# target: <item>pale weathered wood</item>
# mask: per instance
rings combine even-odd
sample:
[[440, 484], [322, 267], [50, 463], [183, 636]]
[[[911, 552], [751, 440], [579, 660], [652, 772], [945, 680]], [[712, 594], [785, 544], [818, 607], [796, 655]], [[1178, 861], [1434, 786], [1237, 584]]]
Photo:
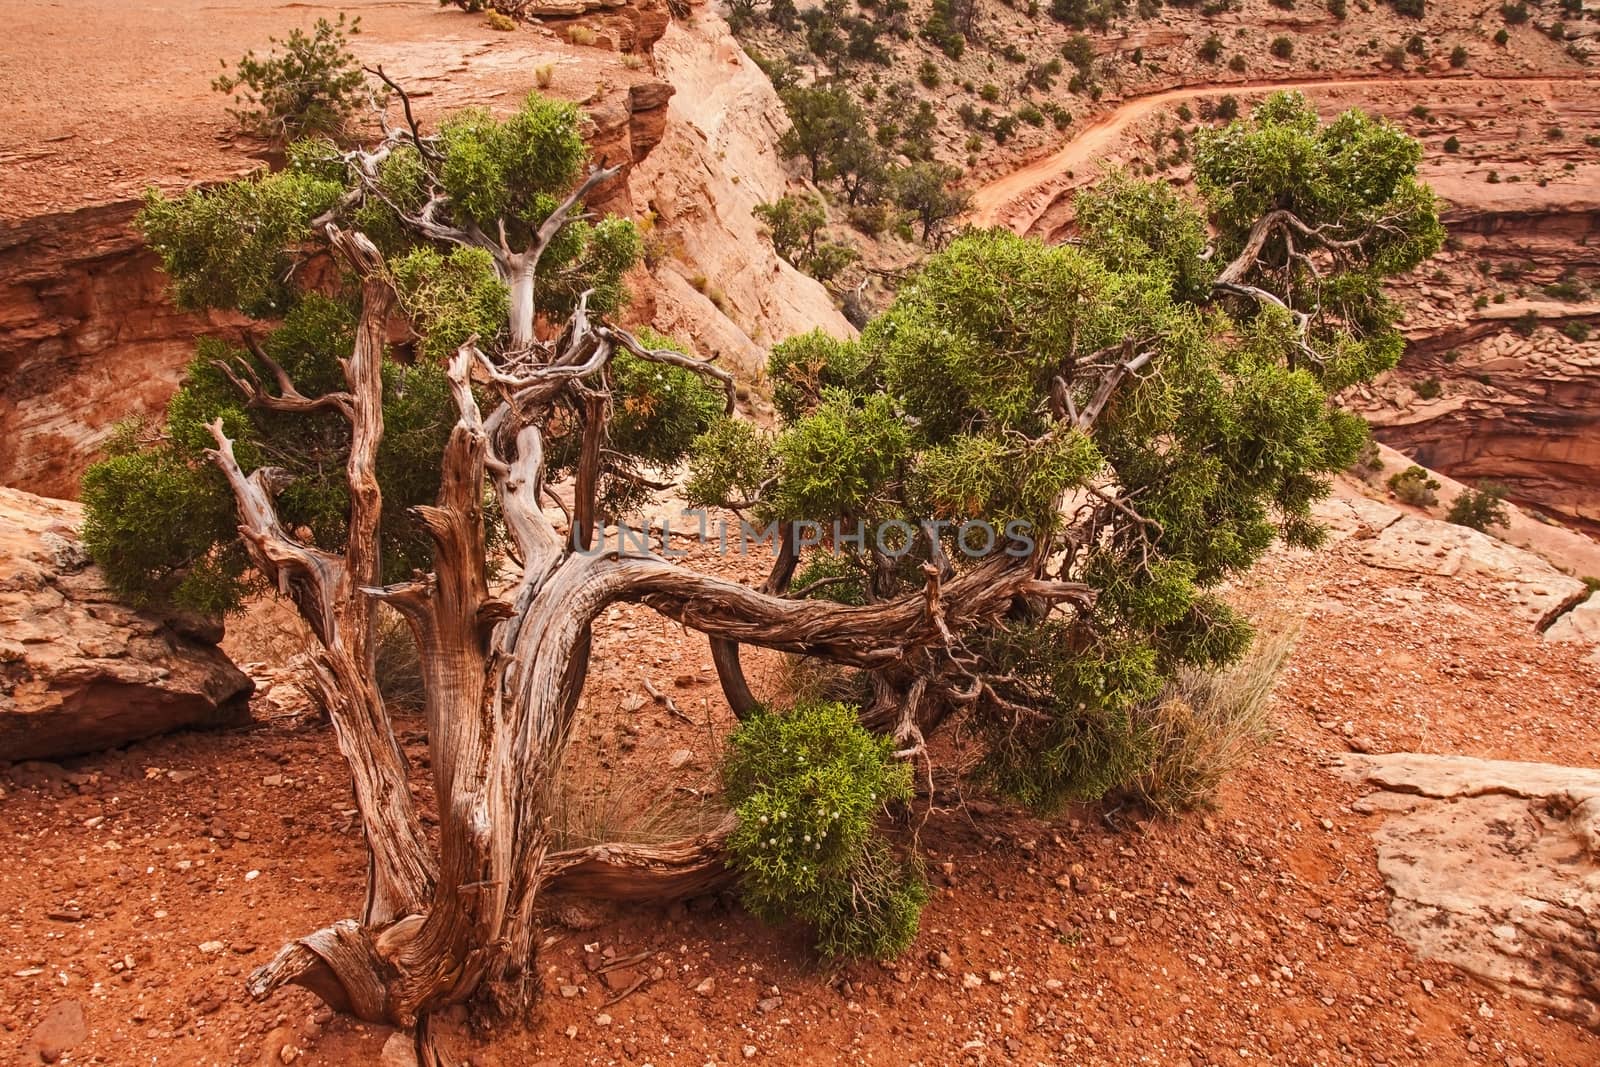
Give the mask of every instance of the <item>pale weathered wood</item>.
[[[611, 409], [610, 364], [618, 351], [692, 371], [721, 386], [733, 411], [734, 378], [708, 361], [644, 345], [627, 330], [590, 318], [587, 293], [554, 341], [534, 340], [527, 296], [511, 299], [511, 346], [485, 353], [472, 338], [450, 358], [448, 375], [458, 417], [444, 450], [438, 499], [412, 513], [433, 546], [431, 571], [383, 586], [379, 533], [383, 504], [375, 469], [383, 432], [381, 362], [386, 324], [395, 302], [381, 256], [371, 242], [324, 219], [328, 241], [361, 280], [362, 309], [353, 349], [344, 363], [347, 392], [306, 398], [271, 364], [277, 393], [235, 368], [235, 384], [260, 403], [340, 410], [351, 423], [349, 539], [342, 556], [300, 543], [281, 526], [273, 506], [276, 471], [242, 472], [219, 421], [214, 458], [232, 485], [250, 555], [305, 615], [318, 642], [315, 671], [350, 771], [372, 858], [368, 903], [358, 920], [342, 920], [288, 944], [248, 982], [258, 999], [294, 982], [360, 1018], [415, 1028], [427, 1063], [427, 1017], [442, 1006], [474, 998], [513, 1015], [529, 1008], [537, 992], [540, 899], [551, 892], [642, 903], [715, 890], [733, 877], [721, 858], [733, 819], [686, 841], [649, 846], [616, 842], [552, 853], [549, 823], [588, 668], [592, 624], [614, 602], [638, 602], [709, 637], [724, 686], [740, 715], [755, 705], [739, 669], [738, 646], [751, 644], [869, 669], [883, 698], [863, 715], [919, 751], [925, 732], [986, 690], [967, 668], [961, 634], [999, 622], [1020, 603], [1090, 607], [1089, 587], [1046, 579], [1041, 558], [995, 555], [962, 573], [931, 566], [925, 588], [855, 606], [784, 596], [799, 555], [788, 527], [771, 573], [760, 590], [693, 572], [655, 555], [593, 550]], [[439, 831], [435, 850], [415, 814], [404, 758], [377, 687], [374, 662], [374, 606], [381, 600], [405, 617], [418, 647]], [[570, 536], [564, 537], [543, 512], [546, 423], [557, 410], [579, 441]], [[490, 246], [503, 272], [534, 262], [561, 222], [547, 223], [523, 252], [439, 220], [437, 202], [407, 221], [425, 237]], [[502, 599], [489, 589], [485, 493], [494, 492], [522, 575]], [[601, 169], [557, 211], [564, 219], [608, 172]], [[499, 397], [487, 420], [478, 407], [474, 379]], [[1140, 360], [1124, 357], [1116, 377], [1139, 370]], [[353, 161], [359, 174], [376, 165], [365, 157]]]

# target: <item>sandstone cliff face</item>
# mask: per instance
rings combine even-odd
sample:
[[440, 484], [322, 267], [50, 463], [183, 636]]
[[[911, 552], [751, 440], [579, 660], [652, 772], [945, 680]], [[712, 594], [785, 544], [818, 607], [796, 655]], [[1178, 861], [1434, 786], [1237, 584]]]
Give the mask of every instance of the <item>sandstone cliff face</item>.
[[[1437, 335], [1458, 341], [1453, 346], [1439, 341], [1414, 346], [1398, 370], [1346, 396], [1348, 405], [1367, 418], [1381, 440], [1412, 455], [1422, 465], [1444, 471], [1462, 481], [1492, 480], [1506, 484], [1517, 499], [1542, 507], [1591, 530], [1600, 529], [1600, 339], [1578, 342], [1553, 325], [1586, 317], [1600, 323], [1600, 304], [1564, 304], [1546, 300], [1512, 300], [1473, 314], [1471, 326]], [[1546, 322], [1526, 338], [1507, 328], [1510, 320], [1530, 311]]]
[[19, 486], [50, 496], [74, 496], [82, 468], [119, 419], [158, 413], [176, 388], [197, 336], [224, 331], [233, 320], [179, 313], [167, 298], [157, 258], [145, 250], [130, 225], [138, 202], [119, 202], [96, 208], [0, 224], [0, 426], [0, 484]]
[[779, 199], [789, 183], [774, 146], [788, 122], [772, 86], [709, 9], [699, 9], [691, 22], [673, 22], [655, 49], [658, 70], [675, 88], [662, 141], [634, 170], [634, 200], [641, 217], [650, 212], [653, 270], [657, 283], [656, 327], [692, 341], [701, 355], [718, 356], [744, 380], [759, 379], [771, 344], [817, 327], [843, 338], [855, 333], [821, 285], [778, 257], [751, 212], [757, 203]]
[[222, 627], [135, 610], [118, 603], [75, 539], [82, 511], [74, 504], [0, 488], [0, 760], [52, 758], [117, 746], [177, 728], [225, 725], [243, 719], [253, 684], [216, 646]]

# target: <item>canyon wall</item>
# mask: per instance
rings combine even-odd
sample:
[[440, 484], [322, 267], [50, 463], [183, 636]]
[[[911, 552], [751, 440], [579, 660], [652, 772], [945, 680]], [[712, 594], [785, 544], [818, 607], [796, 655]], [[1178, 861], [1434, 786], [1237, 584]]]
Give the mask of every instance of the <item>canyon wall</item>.
[[177, 312], [165, 294], [166, 281], [155, 256], [146, 250], [130, 225], [139, 203], [123, 201], [19, 221], [0, 221], [0, 427], [0, 483], [55, 498], [74, 495], [81, 470], [120, 419], [158, 414], [177, 386], [196, 337], [228, 330], [236, 321], [222, 315], [202, 316]]
[[[140, 202], [124, 199], [18, 219], [0, 219], [0, 428], [0, 484], [51, 497], [75, 497], [80, 476], [121, 419], [159, 417], [192, 358], [195, 338], [233, 331], [245, 320], [225, 314], [196, 315], [178, 312], [166, 294], [166, 278], [131, 224]], [[597, 191], [595, 209], [632, 215], [631, 172], [663, 137], [672, 87], [645, 74], [628, 74], [584, 105], [592, 121], [590, 140], [594, 156], [626, 166], [623, 176]], [[233, 171], [219, 165], [212, 180], [225, 180]], [[182, 185], [169, 177], [151, 178], [152, 184]], [[521, 95], [501, 97], [504, 106]]]
[[[1417, 462], [1467, 482], [1492, 481], [1506, 485], [1514, 498], [1592, 531], [1600, 531], [1600, 294], [1590, 289], [1593, 269], [1600, 266], [1600, 188], [1555, 190], [1532, 183], [1491, 186], [1446, 179], [1435, 186], [1450, 203], [1444, 215], [1453, 245], [1401, 294], [1407, 308], [1408, 347], [1400, 368], [1346, 397], [1350, 406], [1368, 418], [1378, 439], [1413, 456]], [[1574, 271], [1586, 279], [1561, 299], [1545, 290]]]
[[657, 329], [692, 340], [700, 355], [718, 357], [743, 380], [759, 381], [771, 344], [818, 327], [841, 338], [855, 334], [823, 286], [778, 257], [751, 210], [760, 202], [778, 200], [791, 182], [775, 147], [789, 121], [768, 78], [750, 61], [716, 13], [701, 7], [692, 20], [674, 22], [655, 48], [659, 74], [675, 86], [663, 139], [634, 172], [635, 204], [647, 224], [655, 284]]

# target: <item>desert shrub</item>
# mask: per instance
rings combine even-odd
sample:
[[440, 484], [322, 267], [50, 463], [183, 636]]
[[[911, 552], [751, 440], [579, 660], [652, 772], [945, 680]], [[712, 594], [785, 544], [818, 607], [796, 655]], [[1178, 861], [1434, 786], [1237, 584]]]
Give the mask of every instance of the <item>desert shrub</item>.
[[1436, 492], [1442, 486], [1423, 467], [1412, 465], [1390, 477], [1386, 485], [1396, 498], [1409, 505], [1426, 508], [1437, 502]]
[[1094, 44], [1087, 36], [1080, 33], [1072, 35], [1063, 43], [1060, 50], [1063, 58], [1074, 67], [1081, 85], [1085, 85], [1093, 81]]
[[543, 64], [535, 67], [534, 71], [536, 88], [542, 89], [548, 89], [553, 80], [554, 68], [552, 64]]
[[829, 85], [805, 86], [794, 85], [780, 93], [792, 126], [778, 141], [779, 152], [786, 158], [798, 156], [806, 158], [812, 182], [819, 183], [837, 174], [839, 158], [853, 152], [866, 152], [872, 140], [864, 113], [845, 88]]
[[1426, 121], [1431, 114], [1430, 110], [1427, 106], [1420, 104], [1416, 104], [1411, 108], [1410, 113], [1412, 117], [1421, 120]]
[[1327, 9], [1332, 16], [1338, 20], [1343, 20], [1347, 14], [1347, 5], [1346, 0], [1327, 0]]
[[1167, 816], [1210, 805], [1222, 780], [1271, 737], [1270, 699], [1272, 690], [1301, 630], [1303, 619], [1258, 621], [1255, 641], [1243, 659], [1220, 671], [1181, 668], [1150, 712], [1149, 730], [1153, 743], [1149, 766], [1131, 785], [1132, 795], [1154, 810]]
[[1407, 67], [1407, 54], [1403, 45], [1393, 45], [1386, 49], [1382, 58], [1384, 64], [1398, 71], [1404, 71]]
[[574, 45], [586, 47], [595, 45], [598, 39], [598, 35], [592, 28], [582, 25], [573, 25], [568, 32], [568, 39]]
[[360, 102], [360, 92], [366, 81], [359, 63], [347, 48], [347, 36], [359, 34], [360, 17], [347, 21], [342, 12], [335, 23], [319, 17], [310, 35], [295, 27], [285, 39], [270, 38], [273, 49], [267, 58], [260, 60], [252, 50], [238, 60], [232, 73], [225, 73], [212, 80], [213, 90], [232, 95], [238, 107], [229, 110], [240, 126], [253, 134], [285, 142], [311, 136], [343, 137], [347, 121]]
[[818, 948], [825, 956], [889, 958], [903, 950], [913, 938], [928, 891], [917, 867], [899, 858], [878, 826], [887, 807], [911, 797], [911, 766], [894, 758], [892, 740], [871, 734], [860, 725], [855, 709], [839, 703], [810, 703], [782, 713], [760, 711], [742, 723], [730, 737], [722, 775], [725, 793], [739, 820], [729, 840], [730, 865], [739, 873], [741, 896], [752, 912], [771, 922], [797, 919], [814, 928]]
[[1425, 13], [1425, 0], [1391, 0], [1391, 5], [1397, 14], [1414, 19], [1421, 19]]
[[997, 103], [1001, 94], [998, 86], [992, 83], [986, 83], [980, 88], [979, 93], [980, 98], [986, 102], [991, 103]]
[[1225, 122], [1230, 122], [1238, 116], [1239, 106], [1237, 98], [1231, 94], [1226, 94], [1218, 100], [1216, 111], [1216, 117]]
[[1384, 463], [1381, 452], [1376, 441], [1369, 438], [1362, 448], [1356, 460], [1348, 470], [1364, 480], [1370, 480], [1370, 477], [1383, 469]]
[[804, 272], [821, 282], [830, 282], [847, 268], [859, 260], [860, 254], [856, 249], [845, 243], [828, 241], [820, 243], [799, 265]]
[[1416, 383], [1414, 390], [1419, 397], [1425, 400], [1437, 399], [1442, 393], [1442, 386], [1438, 378], [1431, 377]]
[[[970, 201], [970, 195], [956, 185], [963, 174], [958, 167], [936, 162], [924, 162], [901, 168], [891, 176], [891, 186], [896, 204], [904, 210], [913, 214], [921, 229], [921, 239], [925, 242], [935, 239], [948, 222], [962, 213]], [[1008, 116], [1000, 122], [1009, 120], [1013, 128], [1016, 121]]]
[[1223, 52], [1223, 42], [1217, 34], [1213, 33], [1208, 35], [1199, 48], [1198, 54], [1201, 59], [1209, 63], [1215, 63], [1219, 61]]
[[924, 60], [920, 65], [918, 71], [918, 80], [925, 88], [932, 89], [938, 88], [942, 80], [937, 66], [930, 60]]
[[499, 11], [491, 10], [486, 14], [486, 24], [491, 28], [500, 32], [512, 32], [518, 27], [515, 19]]
[[1247, 62], [1243, 56], [1236, 54], [1229, 61], [1228, 66], [1230, 70], [1236, 73], [1243, 73], [1247, 68]]
[[1063, 67], [1061, 58], [1053, 58], [1046, 62], [1033, 65], [1026, 74], [1024, 81], [1025, 86], [1033, 88], [1043, 92], [1049, 92], [1054, 88], [1055, 78], [1061, 74]]
[[1490, 482], [1482, 482], [1477, 487], [1465, 489], [1452, 503], [1445, 516], [1448, 522], [1485, 532], [1492, 526], [1507, 527], [1510, 517], [1505, 502], [1507, 491], [1505, 486]]
[[1578, 343], [1582, 343], [1588, 340], [1591, 332], [1590, 326], [1582, 320], [1570, 320], [1562, 326], [1562, 333], [1571, 340]]
[[1279, 36], [1272, 41], [1270, 48], [1271, 54], [1275, 57], [1281, 59], [1288, 59], [1293, 53], [1293, 43], [1291, 39], [1285, 36]]
[[1460, 142], [1456, 136], [1452, 135], [1445, 140], [1442, 146], [1444, 152], [1451, 154], [1459, 153], [1460, 149]]
[[1050, 8], [1051, 17], [1077, 31], [1091, 27], [1102, 32], [1108, 28], [1112, 19], [1126, 13], [1128, 6], [1127, 0], [1052, 0]]
[[1509, 25], [1520, 25], [1529, 21], [1530, 13], [1525, 0], [1519, 0], [1516, 4], [1505, 3], [1499, 8], [1502, 19]]
[[785, 195], [777, 201], [758, 203], [752, 210], [752, 214], [761, 221], [778, 255], [792, 263], [802, 254], [815, 246], [818, 233], [826, 223], [826, 208], [821, 198]]
[[1470, 56], [1464, 46], [1458, 45], [1452, 49], [1449, 59], [1450, 64], [1452, 68], [1460, 68], [1465, 67]]
[[1529, 310], [1513, 321], [1512, 326], [1513, 331], [1525, 338], [1533, 336], [1537, 329], [1539, 324], [1538, 316], [1533, 310]]
[[1042, 127], [1045, 123], [1045, 116], [1041, 109], [1032, 103], [1024, 103], [1016, 113], [1016, 117], [1027, 124], [1037, 127]]
[[1496, 44], [1500, 46], [1506, 46], [1509, 40], [1509, 35], [1506, 29], [1502, 27], [1496, 31], [1493, 39]]
[[949, 0], [934, 0], [930, 13], [919, 34], [924, 39], [935, 45], [950, 59], [960, 59], [964, 52], [966, 39], [955, 25]]
[[1583, 300], [1585, 295], [1583, 285], [1571, 278], [1564, 278], [1543, 287], [1543, 291], [1546, 295], [1558, 300], [1569, 302], [1578, 302]]

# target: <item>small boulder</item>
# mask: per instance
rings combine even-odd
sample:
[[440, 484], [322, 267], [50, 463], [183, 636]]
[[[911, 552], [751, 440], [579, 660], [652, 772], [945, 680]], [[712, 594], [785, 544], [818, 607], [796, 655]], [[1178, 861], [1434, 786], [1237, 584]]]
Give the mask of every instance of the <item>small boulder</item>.
[[216, 647], [223, 630], [216, 622], [136, 609], [119, 602], [96, 567], [89, 563], [76, 533], [83, 519], [80, 505], [0, 487], [0, 755], [13, 760], [58, 758], [118, 746], [179, 728], [229, 725], [243, 720], [254, 684]]
[[57, 1063], [68, 1052], [87, 1038], [88, 1030], [82, 1006], [76, 999], [56, 1003], [48, 1010], [35, 1029], [23, 1051], [23, 1061], [50, 1064]]

